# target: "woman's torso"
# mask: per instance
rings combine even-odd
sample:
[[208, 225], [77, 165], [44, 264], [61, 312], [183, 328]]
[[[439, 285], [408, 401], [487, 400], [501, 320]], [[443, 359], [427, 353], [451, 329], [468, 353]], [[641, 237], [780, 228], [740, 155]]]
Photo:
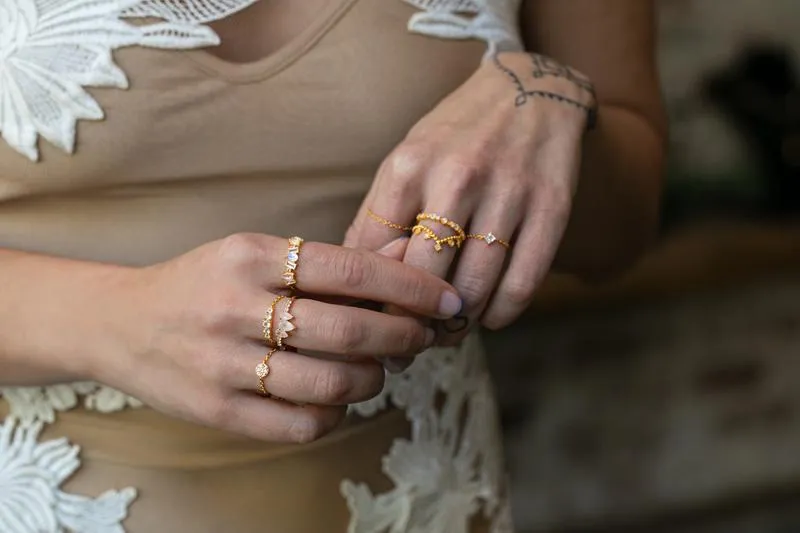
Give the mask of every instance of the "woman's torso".
[[[405, 26], [414, 9], [397, 0], [318, 0], [320, 9], [291, 11], [285, 42], [253, 40], [252, 54], [233, 57], [236, 49], [227, 44], [218, 51], [175, 51], [138, 47], [119, 49], [114, 57], [131, 82], [128, 90], [88, 89], [106, 113], [104, 121], [79, 121], [75, 155], [67, 155], [47, 142], [39, 142], [40, 162], [32, 163], [0, 142], [0, 246], [89, 260], [140, 265], [166, 260], [206, 242], [238, 232], [259, 232], [339, 243], [382, 160], [424, 114], [473, 73], [486, 47], [478, 41], [448, 41], [408, 33]], [[56, 408], [55, 422], [46, 426], [41, 440], [64, 436], [82, 447], [82, 466], [60, 489], [95, 496], [108, 489], [135, 486], [140, 494], [125, 523], [128, 533], [155, 532], [344, 531], [349, 515], [339, 487], [343, 479], [366, 483], [373, 497], [396, 486], [381, 470], [381, 461], [396, 438], [408, 437], [410, 428], [402, 412], [388, 411], [364, 423], [350, 422], [345, 428], [309, 447], [281, 446], [255, 442], [172, 420], [148, 409], [125, 410], [136, 402], [108, 389], [83, 384], [81, 399], [71, 397], [76, 388], [1, 391], [35, 419]], [[280, 3], [240, 13], [216, 25], [222, 35], [236, 35], [238, 20], [252, 26], [253, 17], [270, 17], [272, 27]], [[455, 371], [470, 374], [482, 391], [489, 384], [477, 360]], [[386, 500], [401, 509], [410, 499], [398, 494]], [[401, 394], [408, 378], [395, 378], [394, 393]], [[87, 398], [91, 408], [65, 409]], [[351, 485], [351, 505], [364, 494]], [[379, 504], [361, 501], [360, 507], [372, 512]], [[406, 400], [406, 409], [425, 405], [420, 400]], [[478, 353], [477, 345], [470, 342], [461, 352]], [[361, 525], [359, 531], [374, 533], [382, 530]], [[464, 388], [456, 401], [468, 401]], [[448, 350], [445, 359], [463, 355]]]

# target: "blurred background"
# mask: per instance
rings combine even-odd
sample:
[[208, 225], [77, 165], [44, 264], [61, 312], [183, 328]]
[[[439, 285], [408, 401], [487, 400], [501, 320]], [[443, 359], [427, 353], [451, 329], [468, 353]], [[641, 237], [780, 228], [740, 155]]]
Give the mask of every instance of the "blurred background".
[[622, 280], [602, 287], [585, 287], [568, 278], [550, 277], [530, 314], [513, 329], [486, 337], [497, 355], [490, 361], [501, 399], [517, 523], [523, 533], [595, 532], [702, 533], [800, 533], [800, 81], [800, 0], [661, 0], [660, 58], [665, 94], [671, 117], [671, 152], [660, 245]]

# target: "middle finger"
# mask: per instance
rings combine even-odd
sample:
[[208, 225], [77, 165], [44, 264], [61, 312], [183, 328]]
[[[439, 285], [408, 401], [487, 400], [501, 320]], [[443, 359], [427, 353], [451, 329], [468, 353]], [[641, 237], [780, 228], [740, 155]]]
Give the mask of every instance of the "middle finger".
[[[361, 359], [371, 357], [394, 356], [412, 356], [422, 352], [434, 343], [435, 332], [409, 317], [395, 316], [362, 308], [325, 303], [309, 299], [301, 298], [296, 300], [291, 307], [289, 320], [294, 327], [290, 332], [290, 336], [284, 340], [285, 344], [302, 351], [326, 353]], [[288, 298], [276, 304], [271, 326], [273, 338], [287, 310]], [[255, 311], [247, 320], [247, 335], [254, 339], [261, 339], [263, 332]]]

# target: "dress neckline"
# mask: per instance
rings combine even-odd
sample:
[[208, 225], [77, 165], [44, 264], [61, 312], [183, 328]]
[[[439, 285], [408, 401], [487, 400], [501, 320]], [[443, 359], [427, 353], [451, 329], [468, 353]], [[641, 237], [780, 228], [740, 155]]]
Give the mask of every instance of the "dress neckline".
[[289, 66], [301, 58], [318, 43], [349, 9], [358, 0], [330, 0], [315, 19], [300, 33], [272, 53], [258, 60], [242, 63], [235, 62], [223, 59], [205, 50], [189, 50], [184, 53], [187, 58], [202, 70], [211, 76], [234, 83], [249, 83], [263, 80], [276, 74]]

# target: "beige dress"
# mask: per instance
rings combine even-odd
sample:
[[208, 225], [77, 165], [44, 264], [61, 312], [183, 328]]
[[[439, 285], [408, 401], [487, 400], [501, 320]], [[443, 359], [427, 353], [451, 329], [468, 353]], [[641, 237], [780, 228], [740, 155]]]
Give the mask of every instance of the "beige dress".
[[[0, 140], [0, 247], [138, 266], [166, 260], [206, 242], [238, 232], [259, 232], [339, 243], [383, 158], [418, 120], [473, 73], [490, 43], [496, 47], [519, 0], [468, 1], [331, 0], [309, 27], [276, 53], [250, 64], [231, 64], [199, 48], [217, 39], [205, 23], [232, 13], [218, 0], [147, 1], [135, 0], [4, 0], [0, 7]], [[96, 383], [0, 389], [0, 532], [5, 533], [213, 533], [349, 533], [510, 532], [495, 405], [478, 340], [471, 337], [460, 349], [431, 349], [403, 374], [390, 377], [382, 396], [352, 408], [355, 415], [341, 429], [311, 445], [293, 446], [259, 442], [167, 418], [122, 393]], [[249, 0], [226, 0], [240, 8]], [[419, 34], [472, 39], [452, 40]]]

